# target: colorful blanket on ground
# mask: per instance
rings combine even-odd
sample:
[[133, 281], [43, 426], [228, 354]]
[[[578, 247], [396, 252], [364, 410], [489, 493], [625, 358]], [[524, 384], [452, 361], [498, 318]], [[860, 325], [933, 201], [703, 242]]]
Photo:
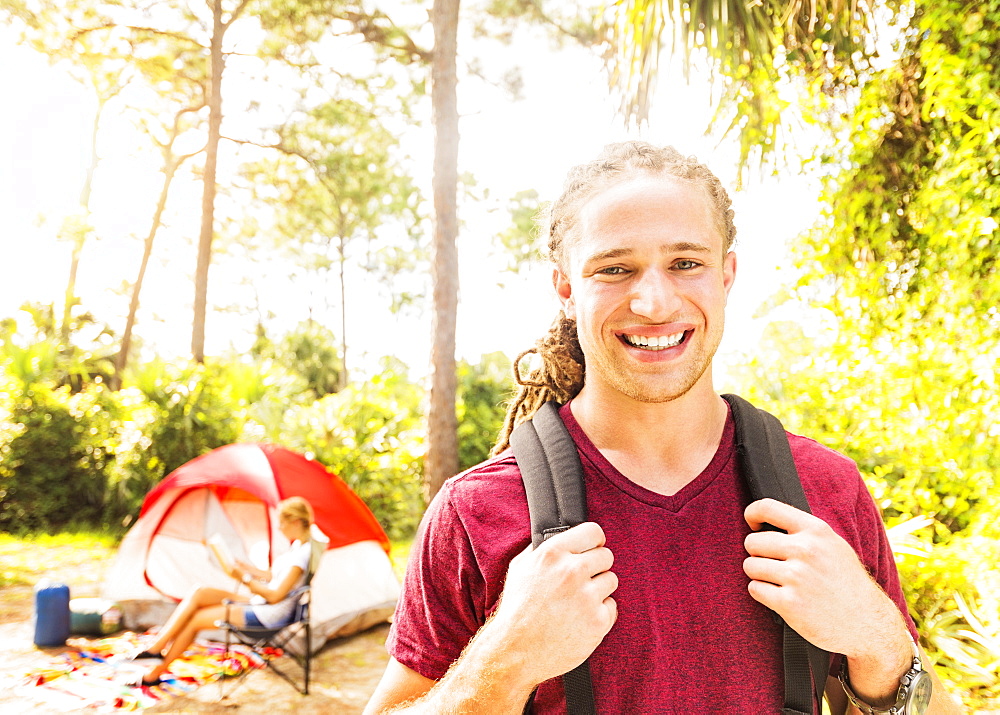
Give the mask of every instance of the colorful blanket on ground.
[[160, 685], [150, 687], [132, 685], [155, 661], [130, 659], [130, 655], [140, 649], [140, 645], [151, 640], [147, 637], [128, 632], [117, 636], [95, 640], [81, 638], [68, 640], [67, 644], [74, 649], [55, 657], [49, 665], [25, 675], [18, 687], [18, 695], [55, 711], [85, 709], [97, 712], [112, 712], [118, 710], [140, 710], [192, 691], [204, 684], [217, 680], [225, 673], [227, 677], [265, 665], [261, 658], [243, 646], [231, 646], [228, 659], [222, 644], [198, 640], [185, 652], [184, 656], [172, 662]]

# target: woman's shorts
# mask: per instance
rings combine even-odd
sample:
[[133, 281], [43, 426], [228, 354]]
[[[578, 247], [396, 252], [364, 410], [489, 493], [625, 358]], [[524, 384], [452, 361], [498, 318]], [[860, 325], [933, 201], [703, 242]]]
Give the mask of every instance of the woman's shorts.
[[252, 606], [246, 606], [244, 609], [244, 616], [245, 626], [250, 627], [259, 628], [264, 627], [254, 612]]

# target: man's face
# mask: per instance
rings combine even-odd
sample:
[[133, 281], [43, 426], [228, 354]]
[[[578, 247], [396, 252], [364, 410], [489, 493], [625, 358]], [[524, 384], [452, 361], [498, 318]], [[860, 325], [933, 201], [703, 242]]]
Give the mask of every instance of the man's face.
[[576, 320], [579, 339], [586, 359], [585, 390], [613, 390], [641, 402], [665, 402], [679, 398], [702, 381], [712, 390], [710, 364], [722, 337], [727, 296], [735, 276], [736, 254], [724, 253], [723, 240], [711, 213], [709, 200], [702, 189], [671, 178], [642, 176], [614, 185], [582, 205], [575, 237], [570, 238], [565, 251], [565, 266], [555, 271], [554, 282], [568, 318]]

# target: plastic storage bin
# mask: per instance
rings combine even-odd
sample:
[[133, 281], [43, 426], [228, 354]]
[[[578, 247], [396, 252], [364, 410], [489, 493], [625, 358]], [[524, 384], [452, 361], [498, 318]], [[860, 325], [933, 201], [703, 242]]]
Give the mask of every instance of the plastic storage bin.
[[70, 612], [70, 630], [72, 634], [85, 635], [109, 635], [121, 629], [122, 612], [117, 603], [106, 599], [96, 598], [74, 598], [69, 602]]
[[67, 585], [44, 580], [36, 585], [34, 591], [35, 604], [34, 615], [34, 642], [36, 646], [63, 646], [70, 634], [70, 591]]

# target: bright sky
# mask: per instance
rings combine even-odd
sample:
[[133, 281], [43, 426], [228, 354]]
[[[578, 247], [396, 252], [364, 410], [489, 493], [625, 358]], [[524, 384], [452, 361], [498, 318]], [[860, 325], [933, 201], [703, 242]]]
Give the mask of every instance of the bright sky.
[[[516, 48], [498, 53], [495, 61], [523, 66], [526, 100], [513, 103], [498, 90], [471, 80], [460, 85], [460, 170], [472, 173], [491, 198], [479, 205], [462, 207], [463, 230], [460, 240], [461, 286], [458, 355], [474, 361], [483, 353], [501, 350], [512, 356], [543, 334], [556, 310], [546, 266], [519, 277], [498, 271], [503, 260], [491, 250], [491, 237], [508, 225], [507, 198], [519, 191], [535, 187], [547, 201], [556, 197], [568, 167], [590, 159], [608, 142], [633, 137], [671, 144], [709, 164], [733, 192], [738, 231], [739, 273], [731, 298], [722, 353], [751, 352], [765, 321], [753, 319], [754, 310], [791, 274], [786, 243], [814, 221], [816, 187], [800, 176], [751, 181], [747, 190], [735, 192], [735, 146], [702, 136], [709, 115], [705, 86], [661, 82], [650, 126], [641, 133], [625, 131], [616, 115], [599, 62], [582, 50], [551, 51], [543, 40], [526, 52]], [[7, 29], [0, 29], [0, 67], [17, 69], [0, 73], [0, 93], [8, 110], [0, 114], [0, 249], [4, 279], [0, 286], [0, 317], [11, 316], [24, 301], [61, 301], [70, 263], [69, 245], [55, 240], [63, 216], [76, 205], [88, 155], [92, 102], [78, 85], [30, 51], [13, 45]], [[94, 219], [101, 239], [85, 248], [77, 287], [84, 306], [121, 333], [128, 299], [122, 290], [124, 281], [134, 279], [160, 178], [150, 167], [148, 153], [123, 125], [111, 125], [98, 144], [102, 160], [94, 192]], [[200, 208], [200, 185], [188, 180], [171, 198], [170, 224], [159, 237], [143, 291], [137, 334], [165, 357], [189, 355], [194, 246]], [[370, 367], [379, 356], [392, 353], [407, 361], [414, 376], [425, 374], [429, 351], [430, 317], [391, 316], [372, 282], [356, 274], [349, 284], [348, 335], [354, 366]], [[210, 276], [210, 304], [249, 304], [257, 293], [262, 311], [277, 314], [268, 327], [277, 336], [308, 316], [301, 286], [289, 284], [286, 267], [273, 263], [265, 276], [253, 276], [253, 290], [245, 284], [246, 266], [220, 257]], [[256, 315], [214, 312], [208, 316], [208, 353], [248, 349]], [[421, 161], [419, 180], [429, 197], [431, 136], [429, 130], [416, 142], [414, 153]], [[339, 308], [333, 284], [328, 297], [311, 303], [329, 313], [315, 315], [339, 332]], [[238, 114], [238, 102], [228, 104], [230, 112]]]

